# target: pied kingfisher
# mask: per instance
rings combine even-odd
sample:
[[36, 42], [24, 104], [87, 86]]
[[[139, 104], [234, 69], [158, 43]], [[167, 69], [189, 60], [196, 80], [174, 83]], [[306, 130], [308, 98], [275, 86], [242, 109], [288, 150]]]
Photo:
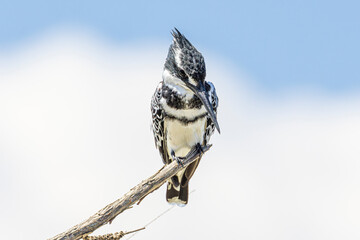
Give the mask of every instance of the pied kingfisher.
[[[207, 144], [216, 127], [220, 134], [220, 130], [216, 116], [218, 100], [214, 86], [211, 82], [205, 81], [206, 72], [204, 59], [201, 53], [176, 29], [172, 32], [173, 38], [173, 42], [170, 47], [165, 63], [162, 77], [163, 79], [157, 87], [151, 101], [152, 121], [152, 128], [155, 140], [156, 147], [158, 148], [164, 164], [168, 164], [174, 160], [180, 161], [181, 157], [185, 157], [192, 149], [196, 148], [201, 151], [201, 147]], [[166, 198], [168, 202], [183, 206], [187, 204], [188, 200], [188, 189], [189, 181], [198, 166], [200, 159], [189, 165], [186, 169], [183, 170], [168, 180]]]

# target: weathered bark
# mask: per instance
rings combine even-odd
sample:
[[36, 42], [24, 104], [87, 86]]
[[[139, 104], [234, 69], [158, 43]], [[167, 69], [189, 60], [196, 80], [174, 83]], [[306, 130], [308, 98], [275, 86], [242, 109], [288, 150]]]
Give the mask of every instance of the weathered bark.
[[101, 235], [97, 236], [88, 236], [82, 238], [85, 240], [118, 240], [122, 238], [124, 236], [128, 234], [134, 233], [145, 229], [145, 227], [138, 229], [132, 231], [124, 232], [123, 231], [110, 234]]
[[[193, 149], [180, 164], [175, 161], [163, 167], [155, 174], [142, 182], [133, 188], [121, 198], [108, 205], [102, 209], [85, 221], [75, 226], [64, 232], [57, 235], [49, 240], [76, 240], [87, 236], [103, 225], [110, 222], [118, 215], [130, 207], [137, 202], [142, 199], [165, 183], [167, 179], [171, 177], [194, 161], [203, 155]], [[208, 145], [202, 148], [205, 153], [212, 145]]]

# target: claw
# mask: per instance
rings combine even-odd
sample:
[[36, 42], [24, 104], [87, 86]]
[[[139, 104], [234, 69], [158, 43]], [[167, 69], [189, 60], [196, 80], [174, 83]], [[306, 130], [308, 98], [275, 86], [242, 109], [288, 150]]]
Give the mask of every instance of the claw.
[[175, 157], [175, 159], [179, 165], [182, 165], [180, 166], [184, 167], [183, 160], [183, 158], [177, 157]]
[[172, 149], [171, 154], [171, 155], [173, 159], [174, 160], [180, 165], [183, 167], [184, 166], [183, 162], [184, 158], [180, 157], [176, 157], [175, 154], [175, 153]]
[[198, 152], [202, 155], [204, 154], [204, 150], [200, 143], [197, 143], [196, 147]]

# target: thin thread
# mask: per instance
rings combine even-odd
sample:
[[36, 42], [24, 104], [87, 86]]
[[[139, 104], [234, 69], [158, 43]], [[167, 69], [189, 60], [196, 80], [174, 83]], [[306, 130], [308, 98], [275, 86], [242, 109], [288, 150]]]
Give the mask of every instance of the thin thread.
[[[177, 206], [175, 205], [172, 206], [168, 208], [168, 209], [164, 211], [152, 220], [145, 225], [144, 228], [148, 227], [151, 224], [161, 217], [165, 214], [167, 213], [175, 207]], [[135, 235], [139, 233], [137, 232], [135, 232], [135, 233], [129, 236], [126, 240], [128, 240], [135, 236]], [[196, 191], [196, 189], [194, 189], [188, 194], [190, 195]]]

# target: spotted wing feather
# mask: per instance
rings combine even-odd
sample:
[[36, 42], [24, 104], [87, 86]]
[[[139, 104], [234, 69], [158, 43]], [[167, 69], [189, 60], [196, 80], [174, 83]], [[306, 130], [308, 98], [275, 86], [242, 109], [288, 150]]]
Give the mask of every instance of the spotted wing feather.
[[[218, 99], [214, 85], [210, 82], [207, 82], [207, 83], [210, 87], [209, 91], [208, 92], [210, 103], [211, 103], [215, 114], [217, 115]], [[215, 125], [209, 116], [207, 119], [205, 127], [204, 143], [205, 145], [209, 143], [210, 138], [213, 134], [215, 130]]]
[[152, 128], [154, 136], [155, 144], [159, 151], [161, 156], [164, 163], [164, 164], [169, 162], [169, 159], [166, 148], [166, 143], [164, 138], [165, 134], [164, 125], [164, 120], [165, 116], [164, 111], [161, 106], [160, 101], [162, 97], [162, 82], [160, 82], [153, 96], [151, 101], [152, 123]]

